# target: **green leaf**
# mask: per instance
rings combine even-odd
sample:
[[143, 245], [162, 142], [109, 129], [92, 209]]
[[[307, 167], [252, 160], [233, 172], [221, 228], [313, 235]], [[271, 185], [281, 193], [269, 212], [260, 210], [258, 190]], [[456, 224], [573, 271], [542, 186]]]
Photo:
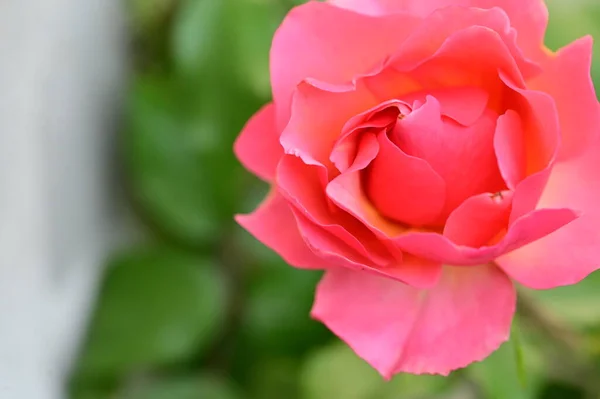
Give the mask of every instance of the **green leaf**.
[[80, 361], [79, 373], [87, 377], [100, 378], [110, 378], [129, 373], [143, 371], [156, 366], [185, 360], [197, 355], [207, 347], [218, 332], [224, 313], [224, 286], [217, 268], [208, 262], [185, 253], [167, 249], [148, 249], [124, 254], [116, 258], [109, 268], [90, 329], [88, 341]]
[[276, 3], [266, 2], [259, 2], [255, 0], [221, 0], [230, 2], [228, 21], [231, 26], [230, 30], [234, 36], [233, 47], [235, 54], [237, 67], [234, 71], [237, 75], [240, 82], [248, 87], [260, 98], [267, 99], [271, 96], [269, 69], [269, 53], [274, 33], [284, 17], [285, 7], [276, 7]]
[[208, 374], [197, 377], [189, 376], [166, 379], [158, 381], [152, 381], [134, 389], [118, 395], [115, 399], [242, 399], [236, 388], [229, 382], [221, 378]]
[[304, 399], [330, 399], [334, 398], [355, 399], [371, 399], [386, 384], [381, 376], [370, 366], [356, 355], [346, 344], [336, 343], [317, 352], [310, 356], [303, 369], [300, 377]]
[[520, 383], [523, 389], [527, 389], [527, 372], [524, 355], [523, 345], [521, 341], [521, 332], [518, 326], [518, 319], [515, 317], [513, 321], [510, 343], [511, 341], [514, 351], [514, 356], [515, 358], [517, 375]]
[[203, 68], [212, 62], [211, 57], [216, 51], [222, 39], [222, 27], [226, 0], [184, 0], [181, 5], [175, 17], [172, 38], [172, 45], [173, 57], [175, 64], [182, 73], [186, 75], [199, 74]]
[[329, 399], [333, 398], [356, 399], [419, 399], [432, 397], [440, 393], [451, 394], [453, 390], [453, 381], [449, 378], [438, 376], [401, 374], [397, 375], [389, 382], [384, 380], [382, 376], [363, 360], [358, 357], [347, 345], [339, 342], [318, 351], [309, 357], [303, 369], [301, 376], [303, 399]]
[[576, 329], [581, 330], [597, 326], [600, 319], [600, 306], [596, 305], [600, 302], [600, 272], [594, 272], [582, 281], [575, 285], [555, 288], [551, 290], [547, 290], [537, 291], [524, 289], [525, 292], [535, 298], [545, 310], [551, 312], [552, 317], [556, 318], [559, 323], [564, 323]]
[[113, 399], [112, 395], [111, 393], [99, 390], [87, 389], [77, 390], [70, 393], [69, 398], [72, 399], [105, 399], [109, 398]]
[[443, 393], [450, 394], [453, 390], [453, 381], [447, 377], [426, 375], [397, 374], [389, 383], [384, 383], [375, 396], [374, 394], [368, 399], [418, 399], [434, 397], [437, 394]]
[[130, 18], [133, 20], [134, 27], [138, 29], [147, 29], [155, 27], [158, 23], [173, 6], [178, 0], [127, 0], [127, 4]]
[[[600, 17], [600, 6], [597, 2], [591, 1], [575, 1], [553, 0], [546, 0], [550, 15], [548, 28], [546, 36], [546, 43], [552, 49], [556, 50], [585, 35], [592, 35], [596, 40], [600, 35], [600, 24], [597, 22]], [[600, 41], [594, 40], [592, 74], [599, 96], [600, 94], [600, 52]]]
[[[519, 366], [519, 362], [516, 358], [516, 352], [514, 347], [509, 343], [505, 343], [495, 352], [481, 362], [473, 364], [467, 369], [472, 378], [480, 385], [485, 394], [485, 397], [489, 399], [531, 399], [536, 398], [537, 391], [539, 390], [540, 378], [543, 372], [540, 368], [540, 364], [535, 362], [536, 358], [536, 354], [532, 347], [521, 345], [521, 351], [525, 351], [528, 360], [532, 360], [527, 364], [528, 376], [528, 383], [525, 388], [520, 380], [519, 367], [525, 367], [525, 365]], [[521, 358], [525, 358], [523, 354]]]
[[292, 358], [274, 357], [264, 359], [253, 362], [250, 368], [249, 390], [252, 394], [252, 397], [258, 399], [300, 399], [299, 392], [299, 383], [298, 379], [299, 365], [296, 359]]
[[301, 354], [315, 343], [319, 343], [331, 336], [322, 324], [310, 318], [310, 312], [314, 299], [314, 292], [322, 273], [311, 271], [295, 269], [281, 262], [255, 277], [251, 287], [242, 321], [242, 331], [243, 337], [248, 344], [261, 351], [269, 351], [269, 353], [292, 354]]
[[[231, 160], [230, 145], [220, 128], [219, 121], [203, 112], [198, 112], [183, 94], [178, 85], [169, 79], [153, 76], [144, 76], [137, 79], [130, 97], [128, 130], [125, 135], [125, 154], [130, 187], [137, 204], [147, 218], [163, 232], [192, 245], [215, 241], [225, 219], [230, 222], [235, 195], [231, 192], [238, 186], [219, 184], [214, 180], [227, 181], [236, 169], [232, 167], [221, 167], [224, 157]], [[228, 155], [222, 155], [225, 147]]]

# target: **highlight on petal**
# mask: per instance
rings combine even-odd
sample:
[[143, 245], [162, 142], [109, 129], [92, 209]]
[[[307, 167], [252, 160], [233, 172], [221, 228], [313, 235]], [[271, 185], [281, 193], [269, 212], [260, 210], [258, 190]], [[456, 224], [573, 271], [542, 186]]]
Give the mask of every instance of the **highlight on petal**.
[[237, 139], [234, 144], [234, 152], [242, 164], [253, 173], [265, 181], [272, 181], [274, 177], [277, 164], [283, 153], [283, 149], [279, 141], [279, 134], [275, 127], [275, 109], [274, 104], [270, 103], [257, 112], [248, 122]]
[[539, 289], [547, 289], [567, 285], [575, 284], [600, 267], [600, 208], [597, 203], [600, 196], [600, 140], [597, 139], [582, 157], [572, 159], [567, 162], [560, 162], [554, 167], [537, 208], [566, 206], [581, 212], [581, 216], [576, 220], [551, 234], [503, 256], [498, 259], [498, 263], [511, 277], [530, 288]]
[[487, 64], [498, 67], [510, 61], [518, 69], [513, 73], [516, 81], [521, 82], [516, 76], [521, 75], [527, 78], [537, 75], [540, 71], [538, 65], [525, 58], [517, 45], [518, 33], [510, 28], [510, 21], [505, 11], [499, 8], [484, 9], [452, 6], [438, 9], [429, 15], [419, 27], [402, 45], [392, 58], [391, 64], [414, 65], [425, 60], [443, 48], [445, 43], [455, 41], [454, 37], [462, 37], [461, 41], [466, 41], [464, 33], [468, 30], [480, 30], [483, 40], [489, 41], [493, 37], [494, 41], [487, 45], [482, 42], [472, 45], [465, 43], [461, 44], [462, 48], [458, 48], [453, 51], [459, 55], [465, 53], [472, 53], [469, 68], [477, 68]]
[[511, 321], [515, 310], [516, 300], [515, 290], [507, 276], [493, 265], [470, 268], [456, 268], [446, 267], [438, 284], [430, 290], [419, 290], [390, 279], [371, 275], [367, 273], [339, 268], [328, 270], [318, 286], [312, 316], [321, 321], [386, 378], [400, 372], [438, 374], [447, 375], [452, 371], [484, 358], [499, 347], [509, 336]]
[[295, 8], [288, 14], [277, 31], [272, 44], [270, 66], [274, 100], [277, 107], [277, 126], [282, 129], [289, 118], [291, 97], [294, 90], [301, 81], [310, 78], [330, 84], [351, 84], [355, 78], [376, 71], [382, 63], [414, 29], [421, 19], [408, 15], [397, 15], [380, 18], [375, 18], [336, 7], [331, 4], [312, 1]]
[[408, 0], [328, 0], [337, 6], [369, 15], [380, 16], [402, 12], [408, 12], [417, 16], [425, 17], [438, 9], [450, 6], [458, 6], [488, 9], [497, 7], [503, 10], [509, 17], [511, 26], [516, 30], [518, 45], [529, 58], [536, 59], [543, 58], [543, 42], [548, 22], [548, 11], [543, 0]]
[[600, 109], [592, 80], [590, 76], [590, 70], [592, 58], [592, 38], [588, 36], [578, 40], [563, 48], [554, 57], [549, 57], [543, 65], [543, 73], [529, 84], [532, 88], [547, 93], [554, 99], [558, 113], [562, 135], [562, 143], [559, 158], [563, 159], [579, 155], [591, 144], [600, 133]]
[[469, 1], [459, 0], [429, 0], [425, 1], [421, 0], [327, 0], [331, 3], [339, 7], [347, 8], [356, 12], [360, 12], [365, 14], [378, 16], [402, 12], [408, 12], [425, 17], [426, 16], [437, 9], [453, 5], [466, 5]]
[[496, 156], [501, 174], [508, 187], [514, 190], [519, 182], [525, 177], [526, 167], [525, 138], [521, 120], [518, 114], [512, 110], [508, 110], [505, 114], [500, 116], [497, 121], [496, 131], [494, 137], [494, 147]]
[[280, 194], [273, 190], [255, 212], [247, 215], [236, 215], [235, 220], [259, 241], [276, 252], [289, 264], [298, 268], [319, 269], [326, 267], [326, 262], [312, 251], [309, 248], [301, 236], [296, 225], [296, 221], [288, 204]]
[[500, 78], [507, 87], [513, 91], [512, 107], [519, 107], [517, 111], [520, 115], [524, 130], [524, 144], [526, 156], [526, 175], [528, 176], [541, 171], [554, 163], [559, 153], [561, 145], [560, 128], [557, 109], [553, 97], [543, 92], [522, 88], [501, 70]]

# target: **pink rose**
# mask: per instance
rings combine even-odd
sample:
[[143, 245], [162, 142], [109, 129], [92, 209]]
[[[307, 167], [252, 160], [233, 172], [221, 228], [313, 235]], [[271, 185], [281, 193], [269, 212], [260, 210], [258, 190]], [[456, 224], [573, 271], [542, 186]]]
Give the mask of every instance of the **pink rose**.
[[508, 338], [516, 300], [514, 281], [535, 289], [545, 289], [578, 282], [600, 266], [600, 176], [599, 107], [590, 77], [592, 38], [583, 38], [554, 53], [542, 45], [548, 16], [542, 0], [331, 0], [327, 2], [310, 2], [291, 10], [274, 37], [271, 54], [272, 103], [260, 110], [249, 122], [235, 144], [235, 153], [248, 169], [272, 185], [271, 193], [253, 214], [236, 217], [240, 224], [294, 267], [326, 270], [317, 290], [312, 316], [324, 323], [386, 378], [400, 372], [445, 374], [486, 357]]

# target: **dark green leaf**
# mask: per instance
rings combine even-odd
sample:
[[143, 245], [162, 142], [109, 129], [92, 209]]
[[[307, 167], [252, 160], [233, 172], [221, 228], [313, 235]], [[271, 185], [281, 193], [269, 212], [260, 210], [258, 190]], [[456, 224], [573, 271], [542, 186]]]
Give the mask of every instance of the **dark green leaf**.
[[198, 377], [189, 376], [153, 381], [143, 384], [139, 387], [127, 391], [117, 396], [115, 399], [240, 399], [241, 397], [236, 388], [229, 382], [221, 378], [211, 375], [206, 374]]
[[155, 366], [185, 360], [196, 355], [208, 346], [220, 327], [224, 311], [224, 287], [218, 271], [214, 265], [190, 255], [165, 249], [152, 249], [122, 255], [115, 260], [109, 269], [92, 323], [88, 342], [81, 359], [80, 372], [86, 376], [108, 378], [132, 372], [145, 370]]
[[183, 241], [196, 245], [217, 238], [224, 218], [231, 220], [231, 203], [236, 197], [230, 193], [236, 186], [221, 183], [224, 191], [217, 191], [218, 186], [214, 179], [225, 181], [234, 168], [221, 168], [219, 163], [225, 147], [230, 160], [230, 143], [225, 141], [216, 117], [195, 111], [193, 104], [189, 104], [178, 86], [170, 80], [153, 76], [147, 76], [137, 80], [132, 93], [129, 110], [129, 128], [125, 136], [125, 154], [129, 172], [131, 189], [138, 205], [149, 219], [162, 231]]
[[242, 333], [245, 339], [251, 342], [252, 346], [275, 353], [303, 353], [307, 348], [328, 338], [329, 334], [323, 325], [310, 318], [310, 310], [312, 306], [316, 286], [322, 273], [295, 269], [282, 263], [277, 263], [274, 267], [258, 275], [251, 288], [246, 304], [246, 308], [242, 322]]

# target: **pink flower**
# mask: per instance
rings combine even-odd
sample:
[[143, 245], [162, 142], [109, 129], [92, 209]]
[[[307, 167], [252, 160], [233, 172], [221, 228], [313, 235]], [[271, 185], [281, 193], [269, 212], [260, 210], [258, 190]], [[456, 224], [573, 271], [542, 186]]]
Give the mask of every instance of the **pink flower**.
[[589, 74], [592, 40], [587, 36], [554, 53], [542, 45], [548, 16], [542, 0], [331, 0], [327, 3], [311, 2], [291, 10], [275, 35], [271, 53], [271, 76], [274, 100], [250, 120], [235, 145], [236, 155], [249, 170], [272, 184], [272, 192], [253, 214], [236, 217], [240, 224], [294, 267], [326, 270], [317, 290], [312, 316], [324, 323], [386, 378], [400, 372], [445, 374], [486, 357], [508, 338], [516, 300], [513, 281], [538, 290], [576, 283], [600, 266], [600, 176], [599, 107]]

